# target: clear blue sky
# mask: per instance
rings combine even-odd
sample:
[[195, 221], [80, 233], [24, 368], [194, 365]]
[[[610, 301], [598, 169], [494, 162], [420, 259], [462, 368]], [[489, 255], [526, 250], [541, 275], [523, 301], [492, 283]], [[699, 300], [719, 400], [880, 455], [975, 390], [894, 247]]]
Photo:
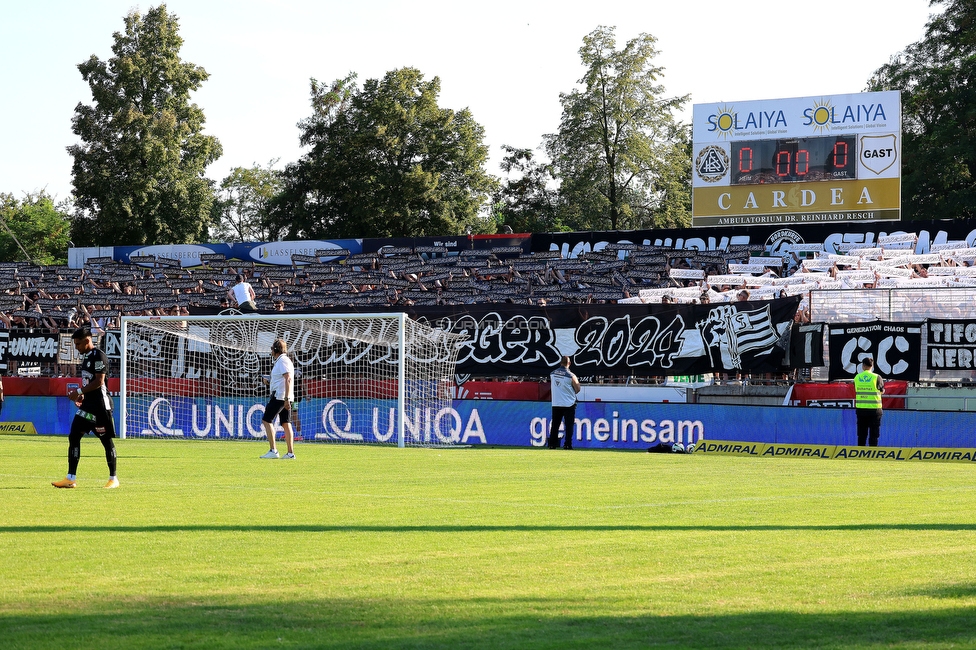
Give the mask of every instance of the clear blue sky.
[[[171, 0], [166, 7], [180, 18], [183, 59], [204, 67], [212, 76], [192, 98], [205, 111], [207, 132], [220, 138], [225, 153], [207, 172], [218, 183], [234, 167], [280, 159], [279, 167], [301, 156], [296, 123], [309, 114], [309, 77], [328, 82], [355, 70], [361, 81], [409, 65], [442, 80], [441, 106], [456, 109], [468, 107], [485, 130], [492, 157], [489, 171], [497, 175], [502, 145], [538, 148], [544, 134], [556, 131], [560, 116], [559, 93], [571, 90], [582, 74], [578, 53], [583, 37], [599, 25], [617, 26], [618, 44], [644, 31], [658, 38], [658, 64], [666, 67], [663, 82], [669, 95], [691, 95], [684, 121], [691, 121], [691, 104], [862, 92], [872, 72], [907, 45], [921, 38], [931, 9], [927, 0], [773, 0], [513, 1], [477, 2], [441, 1]], [[92, 101], [76, 66], [90, 56], [110, 58], [113, 32], [123, 30], [123, 18], [131, 8], [146, 10], [156, 3], [136, 5], [130, 0], [0, 0], [0, 191], [18, 194], [44, 188], [61, 200], [71, 193], [71, 160], [64, 148], [77, 141], [69, 128], [75, 105]]]

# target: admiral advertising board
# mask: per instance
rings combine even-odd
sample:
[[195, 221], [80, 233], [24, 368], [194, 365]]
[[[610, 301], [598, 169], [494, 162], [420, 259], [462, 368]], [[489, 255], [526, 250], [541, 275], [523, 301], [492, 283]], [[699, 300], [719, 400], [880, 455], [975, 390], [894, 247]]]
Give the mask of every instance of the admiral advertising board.
[[693, 226], [731, 226], [900, 220], [901, 120], [900, 92], [893, 91], [798, 98], [700, 104], [693, 106]]

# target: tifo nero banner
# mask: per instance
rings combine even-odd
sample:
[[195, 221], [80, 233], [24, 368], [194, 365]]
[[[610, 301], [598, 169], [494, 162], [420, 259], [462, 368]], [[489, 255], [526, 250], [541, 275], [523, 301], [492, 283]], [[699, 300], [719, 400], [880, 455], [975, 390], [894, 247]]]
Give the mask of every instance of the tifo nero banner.
[[691, 251], [723, 251], [736, 246], [759, 246], [772, 255], [787, 255], [791, 245], [821, 243], [826, 253], [840, 253], [843, 244], [873, 244], [881, 237], [913, 232], [918, 237], [913, 249], [916, 254], [928, 253], [933, 245], [954, 241], [965, 241], [967, 246], [976, 245], [976, 220], [968, 219], [948, 220], [914, 221], [910, 223], [865, 223], [821, 224], [761, 225], [725, 227], [701, 229], [657, 229], [626, 231], [595, 231], [533, 234], [530, 242], [534, 252], [559, 251], [563, 257], [576, 257], [585, 252], [602, 250], [609, 244], [635, 244]]
[[976, 321], [970, 320], [939, 320], [931, 319], [926, 322], [927, 344], [927, 365], [930, 370], [961, 369], [973, 369], [976, 365]]

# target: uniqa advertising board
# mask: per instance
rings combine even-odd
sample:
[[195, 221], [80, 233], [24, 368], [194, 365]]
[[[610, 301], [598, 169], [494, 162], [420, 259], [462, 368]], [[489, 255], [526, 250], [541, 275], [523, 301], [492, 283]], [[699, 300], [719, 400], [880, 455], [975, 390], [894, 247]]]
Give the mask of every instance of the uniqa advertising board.
[[693, 106], [693, 226], [731, 226], [900, 220], [901, 120], [900, 91], [866, 93], [752, 101], [697, 104]]
[[[461, 444], [465, 445], [546, 446], [552, 408], [548, 402], [497, 402], [489, 400], [456, 400], [451, 404], [435, 408], [413, 409], [406, 415], [405, 432], [407, 444]], [[146, 396], [137, 398], [126, 423], [126, 437], [158, 437], [262, 440], [265, 436], [261, 423], [264, 410], [263, 401], [255, 398], [198, 398]], [[577, 407], [575, 446], [586, 448], [644, 449], [657, 443], [696, 443], [706, 436], [706, 424], [690, 407], [663, 409], [659, 405], [582, 402]], [[308, 441], [360, 443], [397, 443], [395, 400], [377, 400], [310, 398], [299, 404], [300, 437]], [[710, 422], [717, 429], [720, 421], [718, 417]]]

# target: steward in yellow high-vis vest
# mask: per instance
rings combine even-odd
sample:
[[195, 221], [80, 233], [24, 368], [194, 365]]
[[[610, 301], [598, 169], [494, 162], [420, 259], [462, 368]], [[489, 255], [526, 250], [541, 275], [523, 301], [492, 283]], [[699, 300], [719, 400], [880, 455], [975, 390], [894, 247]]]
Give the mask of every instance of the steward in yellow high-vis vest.
[[862, 363], [862, 371], [854, 377], [855, 401], [855, 406], [857, 426], [857, 438], [859, 446], [878, 446], [882, 413], [882, 396], [884, 385], [883, 379], [873, 371], [875, 361], [870, 357], [866, 357]]

